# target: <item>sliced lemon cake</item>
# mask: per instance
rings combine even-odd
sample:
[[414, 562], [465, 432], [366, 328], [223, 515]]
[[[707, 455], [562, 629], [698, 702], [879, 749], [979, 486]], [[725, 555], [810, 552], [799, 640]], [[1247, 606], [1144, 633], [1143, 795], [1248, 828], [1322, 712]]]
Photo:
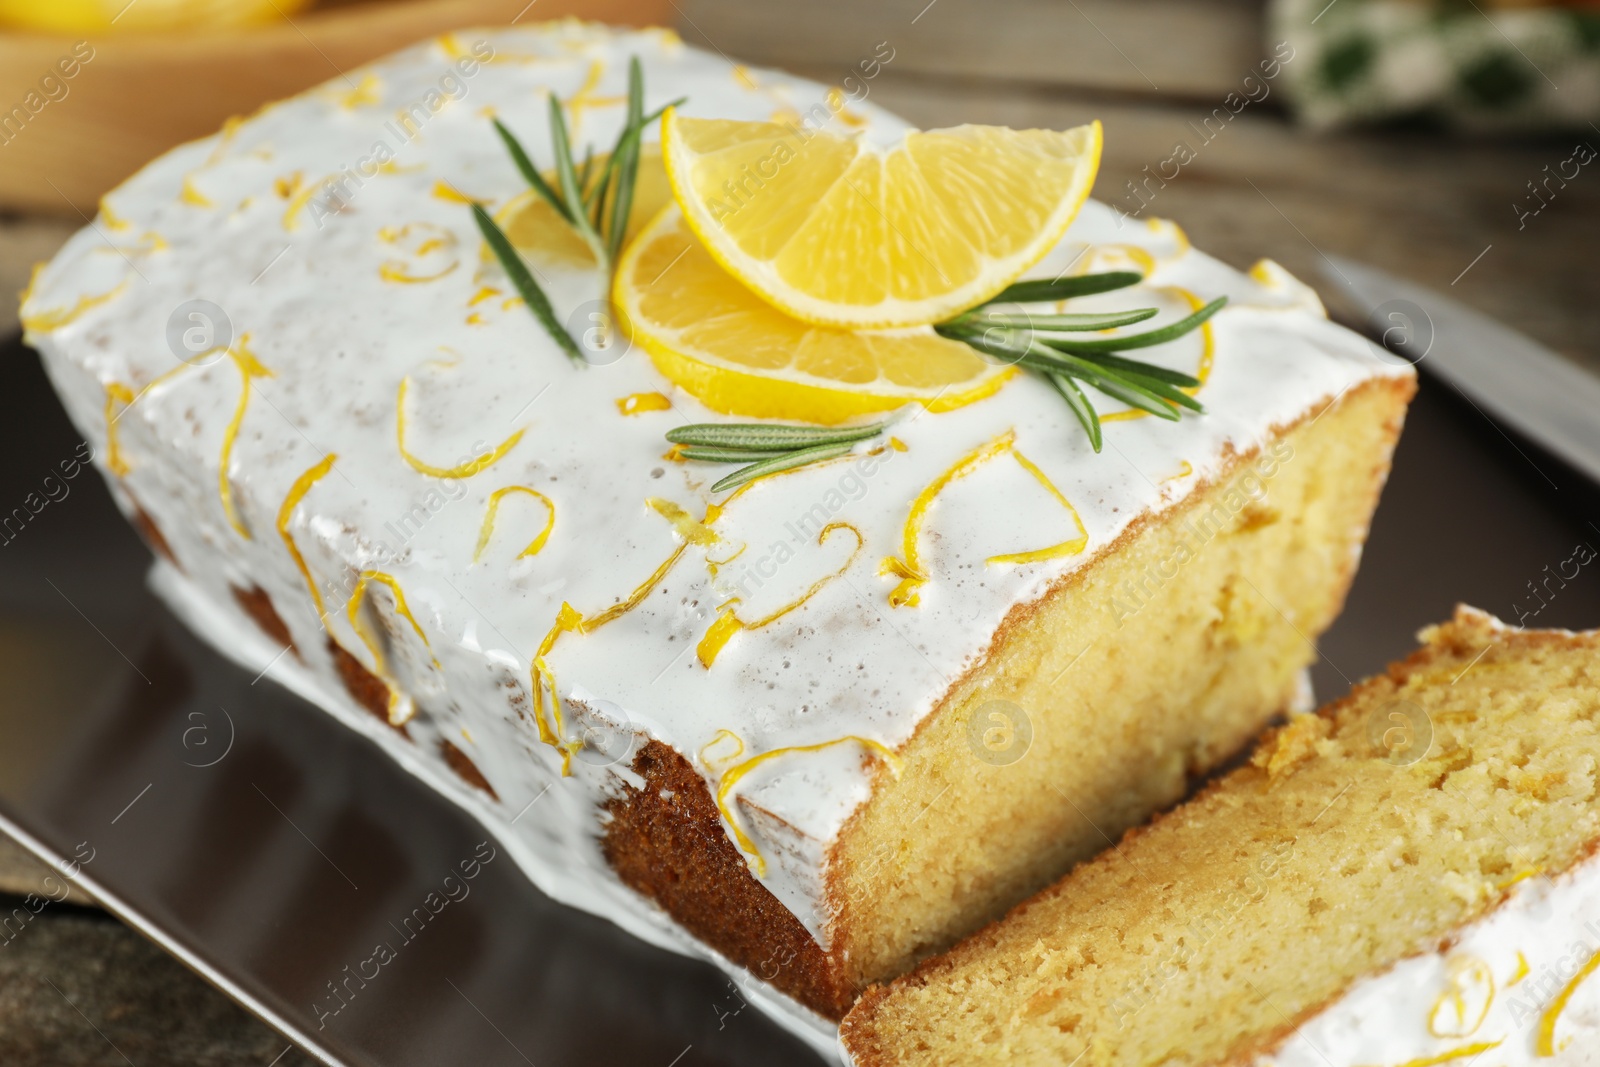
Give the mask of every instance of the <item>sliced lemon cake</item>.
[[[156, 588], [224, 652], [302, 692], [479, 816], [545, 891], [664, 944], [713, 957], [825, 1041], [860, 990], [955, 942], [1168, 803], [1303, 695], [1301, 678], [1352, 577], [1415, 377], [1325, 318], [1313, 293], [1268, 262], [1243, 275], [1192, 249], [1175, 224], [1127, 226], [1084, 196], [1098, 158], [1100, 130], [913, 132], [867, 102], [774, 72], [747, 70], [684, 46], [670, 33], [567, 24], [455, 34], [419, 45], [169, 153], [108, 196], [97, 219], [34, 277], [24, 325], [125, 511], [160, 551]], [[1025, 189], [986, 177], [996, 160], [1037, 176]]]
[[1600, 809], [1595, 803], [1600, 752], [1600, 632], [1520, 631], [1465, 606], [1449, 622], [1422, 632], [1423, 648], [1315, 715], [1298, 716], [1262, 741], [1251, 761], [952, 950], [891, 985], [871, 990], [843, 1023], [843, 1042], [857, 1067], [972, 1062], [1038, 1064], [1305, 1067], [1479, 1063], [1503, 1066], [1594, 1063], [1600, 1037], [1600, 877]]

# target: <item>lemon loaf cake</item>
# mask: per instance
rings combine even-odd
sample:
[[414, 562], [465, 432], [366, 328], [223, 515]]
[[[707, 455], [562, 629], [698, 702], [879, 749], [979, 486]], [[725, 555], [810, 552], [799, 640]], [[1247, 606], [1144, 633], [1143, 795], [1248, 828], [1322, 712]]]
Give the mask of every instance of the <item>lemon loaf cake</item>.
[[[1268, 261], [1243, 275], [1193, 249], [1172, 223], [1126, 226], [1086, 195], [1100, 132], [962, 130], [921, 136], [918, 150], [1012, 165], [1032, 145], [1053, 202], [1022, 211], [1026, 190], [980, 180], [927, 209], [967, 215], [973, 242], [952, 244], [927, 225], [915, 238], [942, 266], [871, 297], [894, 330], [816, 325], [852, 297], [827, 286], [860, 266], [837, 235], [763, 273], [761, 242], [723, 220], [837, 201], [761, 184], [809, 180], [829, 152], [891, 151], [912, 133], [866, 100], [694, 51], [668, 33], [568, 24], [455, 34], [420, 45], [172, 151], [108, 196], [97, 219], [38, 272], [22, 309], [26, 329], [125, 511], [161, 552], [154, 582], [175, 609], [227, 654], [303, 693], [479, 816], [546, 892], [666, 945], [715, 958], [825, 1039], [859, 992], [974, 930], [1166, 804], [1303, 696], [1301, 677], [1351, 580], [1415, 377], [1327, 319], [1313, 293]], [[948, 307], [987, 299], [1021, 270], [1058, 298], [1040, 328], [1097, 328], [1070, 354], [1006, 358], [1016, 331], [980, 335]], [[755, 128], [770, 147], [706, 194], [707, 158]], [[766, 437], [807, 444], [732, 477], [713, 460], [746, 456]], [[1083, 405], [1071, 380], [1032, 369], [1067, 367], [1131, 399]], [[1126, 338], [1152, 315], [1140, 364], [1098, 354]], [[864, 269], [899, 268], [863, 222]], [[632, 341], [611, 328], [605, 261]], [[998, 189], [1017, 210], [977, 210]]]
[[1520, 631], [1465, 606], [1449, 622], [1422, 632], [1423, 648], [1315, 715], [1298, 716], [1263, 740], [1251, 761], [952, 950], [891, 985], [870, 990], [843, 1023], [843, 1041], [857, 1067], [971, 1062], [1034, 1064], [1321, 1067], [1472, 1062], [1501, 1066], [1593, 1063], [1600, 1039], [1600, 937], [1600, 810], [1594, 801], [1600, 753], [1600, 632]]

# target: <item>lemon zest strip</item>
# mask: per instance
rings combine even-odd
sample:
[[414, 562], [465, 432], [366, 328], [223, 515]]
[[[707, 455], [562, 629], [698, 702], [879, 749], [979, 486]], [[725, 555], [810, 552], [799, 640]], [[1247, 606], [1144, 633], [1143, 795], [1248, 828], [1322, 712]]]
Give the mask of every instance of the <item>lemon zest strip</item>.
[[231, 454], [245, 415], [251, 393], [251, 380], [255, 377], [274, 377], [273, 372], [261, 364], [256, 356], [248, 348], [249, 334], [240, 337], [238, 345], [227, 350], [241, 376], [241, 392], [233, 415], [224, 431], [219, 460], [219, 494], [226, 516], [237, 533], [246, 540], [252, 540], [251, 533], [238, 514], [233, 498], [230, 476]]
[[1079, 533], [1077, 537], [1037, 550], [996, 555], [985, 559], [986, 565], [1030, 563], [1079, 553], [1087, 546], [1088, 534], [1077, 510], [1041, 469], [1015, 448], [1015, 431], [1011, 430], [964, 456], [920, 492], [911, 504], [902, 537], [903, 557], [885, 557], [880, 566], [879, 575], [892, 575], [902, 579], [887, 597], [893, 607], [917, 606], [920, 602], [919, 588], [930, 580], [920, 556], [918, 541], [929, 510], [936, 499], [948, 486], [1004, 452], [1008, 453], [1070, 512]]
[[1457, 1048], [1436, 1055], [1418, 1058], [1406, 1061], [1397, 1067], [1434, 1067], [1439, 1064], [1476, 1056], [1499, 1047], [1504, 1039], [1491, 1042], [1483, 1042]]
[[[530, 677], [534, 692], [534, 712], [540, 739], [558, 750], [562, 757], [562, 777], [570, 776], [571, 755], [583, 744], [582, 740], [565, 741], [561, 739], [565, 731], [560, 698], [554, 673], [545, 660], [562, 632], [586, 634], [596, 630], [637, 607], [656, 587], [684, 553], [688, 542], [681, 542], [667, 559], [625, 599], [589, 619], [564, 602], [552, 627], [545, 637], [534, 656]], [[545, 690], [548, 686], [551, 699], [551, 717], [546, 719], [544, 703]]]
[[449, 59], [473, 59], [485, 65], [507, 64], [530, 65], [543, 63], [548, 61], [546, 57], [530, 53], [514, 53], [498, 49], [494, 50], [490, 56], [481, 58], [465, 48], [458, 42], [454, 33], [444, 33], [434, 40]]
[[1005, 564], [1026, 564], [1081, 553], [1088, 543], [1088, 533], [1077, 510], [1041, 469], [1012, 445], [1007, 448], [1012, 457], [1048, 491], [1072, 516], [1079, 533], [1077, 537], [1040, 549], [1015, 553], [997, 554], [986, 559], [986, 565]]
[[636, 415], [648, 412], [668, 410], [672, 407], [670, 399], [660, 392], [644, 392], [617, 398], [615, 402], [620, 413], [626, 416]]
[[[193, 368], [193, 364], [185, 362], [155, 377], [136, 393], [127, 385], [114, 381], [107, 381], [103, 386], [106, 396], [104, 411], [107, 441], [107, 465], [113, 474], [124, 476], [131, 468], [121, 450], [116, 431], [118, 422], [124, 413], [145, 394], [167, 380]], [[121, 411], [116, 409], [117, 403], [122, 405]]]
[[923, 568], [918, 549], [918, 540], [927, 511], [940, 493], [952, 482], [968, 474], [1006, 449], [1014, 438], [1014, 431], [1009, 431], [1000, 437], [970, 452], [937, 477], [913, 499], [903, 531], [902, 541], [903, 559], [888, 556], [881, 563], [879, 574], [894, 574], [902, 579], [888, 597], [893, 606], [915, 606], [921, 600], [916, 590], [930, 579]]
[[1508, 889], [1525, 880], [1534, 877], [1543, 873], [1544, 867], [1530, 867], [1519, 872], [1510, 878], [1498, 883], [1497, 889], [1503, 890]]
[[1172, 220], [1156, 217], [1152, 217], [1146, 220], [1147, 227], [1153, 235], [1170, 237], [1173, 241], [1176, 250], [1172, 258], [1179, 258], [1186, 254], [1192, 249], [1192, 245], [1186, 233], [1179, 224]]
[[527, 494], [539, 500], [547, 508], [547, 518], [539, 534], [517, 555], [517, 559], [527, 558], [537, 554], [545, 545], [552, 531], [556, 517], [556, 506], [545, 494], [524, 485], [509, 485], [496, 490], [490, 495], [487, 508], [473, 556], [473, 562], [477, 562], [491, 539], [498, 509], [502, 499], [508, 494], [518, 492]]
[[116, 432], [116, 423], [121, 414], [115, 410], [115, 405], [121, 403], [125, 409], [135, 401], [136, 397], [129, 387], [121, 383], [112, 381], [105, 384], [104, 389], [106, 397], [104, 411], [106, 426], [107, 449], [106, 453], [108, 470], [119, 477], [128, 473], [130, 467], [122, 453]]
[[399, 689], [389, 670], [378, 639], [361, 620], [360, 610], [369, 582], [379, 582], [389, 588], [395, 600], [395, 612], [407, 620], [424, 644], [431, 649], [431, 645], [419, 623], [410, 610], [398, 581], [391, 575], [375, 570], [362, 570], [347, 606], [347, 615], [353, 628], [373, 657], [375, 674], [383, 681], [389, 691], [388, 710], [390, 724], [396, 726], [403, 725], [414, 712], [414, 706], [409, 703]]
[[102, 196], [98, 203], [98, 209], [101, 216], [105, 221], [106, 227], [116, 233], [131, 228], [131, 223], [117, 214], [111, 207], [106, 196]]
[[[732, 730], [722, 728], [699, 750], [698, 757], [703, 765], [712, 770], [715, 764], [729, 762], [744, 754], [745, 748], [743, 740]], [[734, 743], [734, 750], [724, 756], [714, 757], [709, 754], [711, 749], [725, 741], [730, 740]]]
[[672, 501], [656, 497], [650, 497], [645, 500], [646, 505], [664, 518], [671, 524], [675, 534], [681, 541], [702, 546], [711, 546], [721, 543], [721, 538], [706, 523], [695, 520], [685, 509]]
[[408, 376], [402, 378], [398, 390], [396, 406], [396, 438], [400, 455], [411, 467], [421, 473], [434, 477], [448, 479], [465, 479], [473, 476], [497, 462], [516, 446], [525, 432], [520, 428], [503, 441], [490, 453], [454, 467], [447, 468], [431, 465], [411, 453], [405, 445], [406, 425], [406, 399], [410, 380]]
[[[224, 120], [215, 146], [200, 169], [204, 170], [222, 161], [242, 127], [249, 119], [243, 116], [233, 115]], [[258, 116], [266, 111], [267, 107], [263, 106], [251, 118]]]
[[1178, 472], [1161, 480], [1161, 484], [1180, 480], [1193, 474], [1194, 469], [1191, 463], [1184, 459]]
[[1536, 1052], [1543, 1057], [1555, 1056], [1557, 1050], [1554, 1043], [1555, 1030], [1561, 1014], [1580, 985], [1600, 967], [1600, 952], [1596, 952], [1565, 986], [1541, 1017], [1536, 1043]]
[[855, 735], [849, 735], [828, 741], [810, 745], [784, 747], [767, 751], [736, 764], [723, 771], [719, 777], [716, 798], [719, 809], [730, 828], [740, 849], [747, 854], [749, 866], [757, 878], [766, 878], [767, 864], [759, 849], [735, 817], [728, 798], [739, 782], [757, 767], [781, 756], [814, 753], [846, 743], [856, 743], [883, 760], [897, 779], [901, 770], [901, 762], [892, 750], [879, 741]]
[[[1449, 986], [1436, 1000], [1428, 1016], [1427, 1027], [1431, 1036], [1438, 1038], [1461, 1038], [1470, 1036], [1480, 1028], [1487, 1017], [1496, 997], [1496, 987], [1492, 972], [1486, 963], [1475, 957], [1468, 957], [1463, 960], [1452, 961]], [[1474, 980], [1479, 984], [1487, 982], [1488, 994], [1475, 1020], [1469, 1023], [1465, 984]], [[1440, 1025], [1440, 1016], [1447, 1008], [1454, 1011], [1456, 1023], [1453, 1027]]]
[[759, 620], [745, 624], [734, 612], [740, 598], [732, 598], [709, 628], [697, 647], [697, 656], [702, 665], [709, 670], [720, 651], [735, 634], [742, 630], [755, 630], [764, 628], [803, 606], [827, 585], [844, 574], [856, 561], [864, 545], [864, 539], [859, 529], [849, 523], [840, 521], [828, 524], [819, 533], [818, 544], [822, 546], [833, 531], [841, 529], [849, 531], [856, 539], [856, 544], [845, 563], [835, 571], [816, 580], [800, 598]]
[[320, 620], [326, 620], [326, 611], [321, 594], [317, 588], [306, 561], [299, 550], [289, 529], [289, 524], [294, 510], [314, 485], [330, 471], [337, 459], [336, 453], [328, 453], [321, 461], [304, 471], [293, 483], [280, 508], [277, 519], [276, 528], [304, 579], [310, 592]]
[[626, 96], [599, 97], [594, 95], [604, 72], [604, 60], [591, 60], [584, 82], [577, 92], [566, 100], [565, 104], [570, 116], [570, 140], [577, 144], [582, 123], [583, 113], [586, 109], [621, 105], [626, 103]]
[[280, 178], [276, 183], [280, 195], [285, 195], [289, 202], [282, 219], [282, 225], [285, 231], [290, 232], [297, 230], [299, 224], [298, 215], [309, 203], [323, 182], [305, 183], [301, 172], [297, 172], [288, 180]]
[[735, 615], [735, 608], [739, 602], [739, 598], [734, 598], [724, 605], [722, 611], [708, 628], [696, 648], [697, 658], [703, 667], [710, 669], [720, 651], [735, 634], [746, 627]]
[[404, 263], [397, 260], [389, 260], [380, 265], [379, 274], [381, 279], [392, 283], [411, 284], [431, 282], [447, 276], [460, 266], [460, 260], [452, 261], [448, 266], [431, 275], [414, 275], [409, 273]]
[[376, 75], [369, 72], [363, 75], [360, 81], [354, 88], [342, 93], [335, 93], [336, 100], [343, 109], [352, 111], [362, 106], [377, 105], [380, 101], [381, 82]]
[[[142, 396], [167, 380], [190, 369], [190, 363], [182, 363], [166, 373], [156, 375], [145, 388], [136, 392], [119, 382], [106, 382], [106, 467], [117, 477], [127, 474], [131, 468], [122, 452], [122, 446], [117, 441], [117, 423], [122, 417]], [[117, 410], [118, 402], [122, 407], [122, 411]]]
[[[109, 302], [121, 294], [127, 287], [129, 279], [125, 278], [115, 287], [106, 293], [84, 295], [71, 308], [59, 309], [49, 309], [31, 314], [24, 314], [21, 318], [21, 324], [27, 332], [48, 332], [68, 325], [93, 308]], [[45, 264], [41, 263], [36, 266], [23, 301], [25, 305], [36, 281]]]
[[740, 557], [749, 547], [748, 542], [743, 544], [733, 554], [722, 560], [713, 560], [707, 555], [706, 564], [710, 577], [715, 578], [720, 568], [731, 563]]
[[[456, 245], [456, 239], [449, 232], [429, 223], [421, 222], [381, 228], [378, 232], [379, 240], [391, 245], [398, 245], [415, 231], [435, 234], [421, 240], [410, 253], [417, 261], [436, 252], [448, 252]], [[431, 274], [413, 273], [406, 259], [387, 259], [379, 267], [380, 278], [393, 283], [410, 284], [431, 282], [447, 276], [460, 266], [460, 260], [457, 256], [449, 264]]]
[[437, 179], [432, 188], [432, 197], [448, 202], [470, 205], [475, 202], [472, 198], [461, 192], [452, 185], [442, 179]]
[[1507, 989], [1516, 986], [1527, 977], [1531, 969], [1524, 953], [1518, 949], [1517, 956], [1517, 969], [1507, 983]]
[[[747, 484], [731, 495], [720, 505], [708, 505], [704, 519], [696, 523], [681, 506], [659, 498], [647, 498], [647, 505], [672, 523], [679, 542], [672, 554], [625, 599], [588, 618], [564, 601], [553, 625], [535, 652], [530, 670], [535, 720], [541, 741], [554, 747], [562, 754], [562, 777], [570, 776], [571, 757], [583, 744], [582, 740], [562, 741], [565, 730], [560, 698], [554, 673], [545, 661], [562, 633], [589, 634], [633, 610], [647, 598], [663, 580], [691, 544], [717, 543], [720, 539], [709, 527], [722, 515], [725, 509], [747, 489]], [[546, 717], [545, 704], [546, 688], [551, 698], [550, 716]]]
[[199, 189], [194, 180], [194, 172], [185, 175], [181, 183], [180, 201], [185, 204], [200, 208], [207, 209], [214, 207], [214, 202]]

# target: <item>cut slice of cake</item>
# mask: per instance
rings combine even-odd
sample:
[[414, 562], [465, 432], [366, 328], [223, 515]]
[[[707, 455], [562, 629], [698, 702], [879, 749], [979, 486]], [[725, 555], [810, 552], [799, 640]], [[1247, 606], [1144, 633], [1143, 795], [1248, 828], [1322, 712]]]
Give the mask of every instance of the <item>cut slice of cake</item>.
[[1600, 1045], [1600, 907], [1600, 729], [1600, 632], [1520, 631], [1464, 606], [1451, 622], [1423, 631], [1423, 648], [1315, 715], [1298, 716], [1262, 741], [1251, 761], [952, 950], [886, 987], [870, 990], [843, 1023], [841, 1040], [857, 1067], [954, 1063], [1298, 1067], [1355, 1067], [1378, 1064], [1589, 1064]]
[[[763, 303], [747, 321], [765, 325], [699, 362], [613, 348], [575, 366], [485, 235], [494, 219], [570, 335], [587, 337], [606, 312], [593, 251], [530, 184], [527, 170], [551, 167], [552, 97], [579, 158], [614, 146], [629, 110], [630, 59], [643, 69], [642, 113], [687, 96], [679, 116], [771, 122], [780, 145], [822, 126], [891, 143], [906, 127], [880, 110], [783, 74], [740, 69], [658, 32], [566, 24], [457, 34], [421, 45], [173, 151], [108, 196], [100, 218], [39, 272], [22, 311], [27, 331], [125, 511], [163, 552], [157, 587], [217, 647], [324, 706], [483, 820], [547, 893], [768, 984], [824, 1040], [866, 984], [894, 977], [1010, 907], [1163, 806], [1304, 696], [1300, 678], [1349, 587], [1415, 377], [1327, 319], [1313, 294], [1268, 262], [1246, 276], [1193, 249], [1174, 224], [1126, 225], [1091, 201], [1029, 278], [1134, 270], [1138, 285], [1067, 302], [1066, 314], [1153, 309], [1158, 329], [1229, 298], [1204, 326], [1138, 353], [1188, 382], [1203, 411], [1169, 421], [1099, 397], [1104, 443], [1098, 453], [1055, 388], [922, 328], [845, 339], [860, 359], [847, 374], [811, 333], [778, 338]], [[907, 402], [891, 429], [846, 454], [718, 493], [719, 469], [667, 445], [668, 430], [727, 419], [729, 392], [707, 388], [691, 365], [782, 413], [795, 397]], [[660, 321], [708, 348], [708, 258], [685, 245], [640, 277]], [[645, 148], [634, 207], [670, 196], [654, 145]], [[521, 169], [491, 118], [537, 157]], [[932, 362], [878, 359], [924, 343]], [[864, 365], [883, 380], [849, 380]]]

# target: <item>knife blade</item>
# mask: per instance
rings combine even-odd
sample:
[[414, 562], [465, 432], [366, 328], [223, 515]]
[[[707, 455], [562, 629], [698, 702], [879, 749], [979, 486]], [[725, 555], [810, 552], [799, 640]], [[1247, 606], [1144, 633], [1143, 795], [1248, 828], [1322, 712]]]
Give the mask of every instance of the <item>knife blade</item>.
[[1541, 344], [1491, 318], [1437, 292], [1371, 267], [1330, 255], [1322, 269], [1325, 277], [1349, 293], [1383, 343], [1454, 387], [1485, 412], [1600, 483], [1600, 379]]

